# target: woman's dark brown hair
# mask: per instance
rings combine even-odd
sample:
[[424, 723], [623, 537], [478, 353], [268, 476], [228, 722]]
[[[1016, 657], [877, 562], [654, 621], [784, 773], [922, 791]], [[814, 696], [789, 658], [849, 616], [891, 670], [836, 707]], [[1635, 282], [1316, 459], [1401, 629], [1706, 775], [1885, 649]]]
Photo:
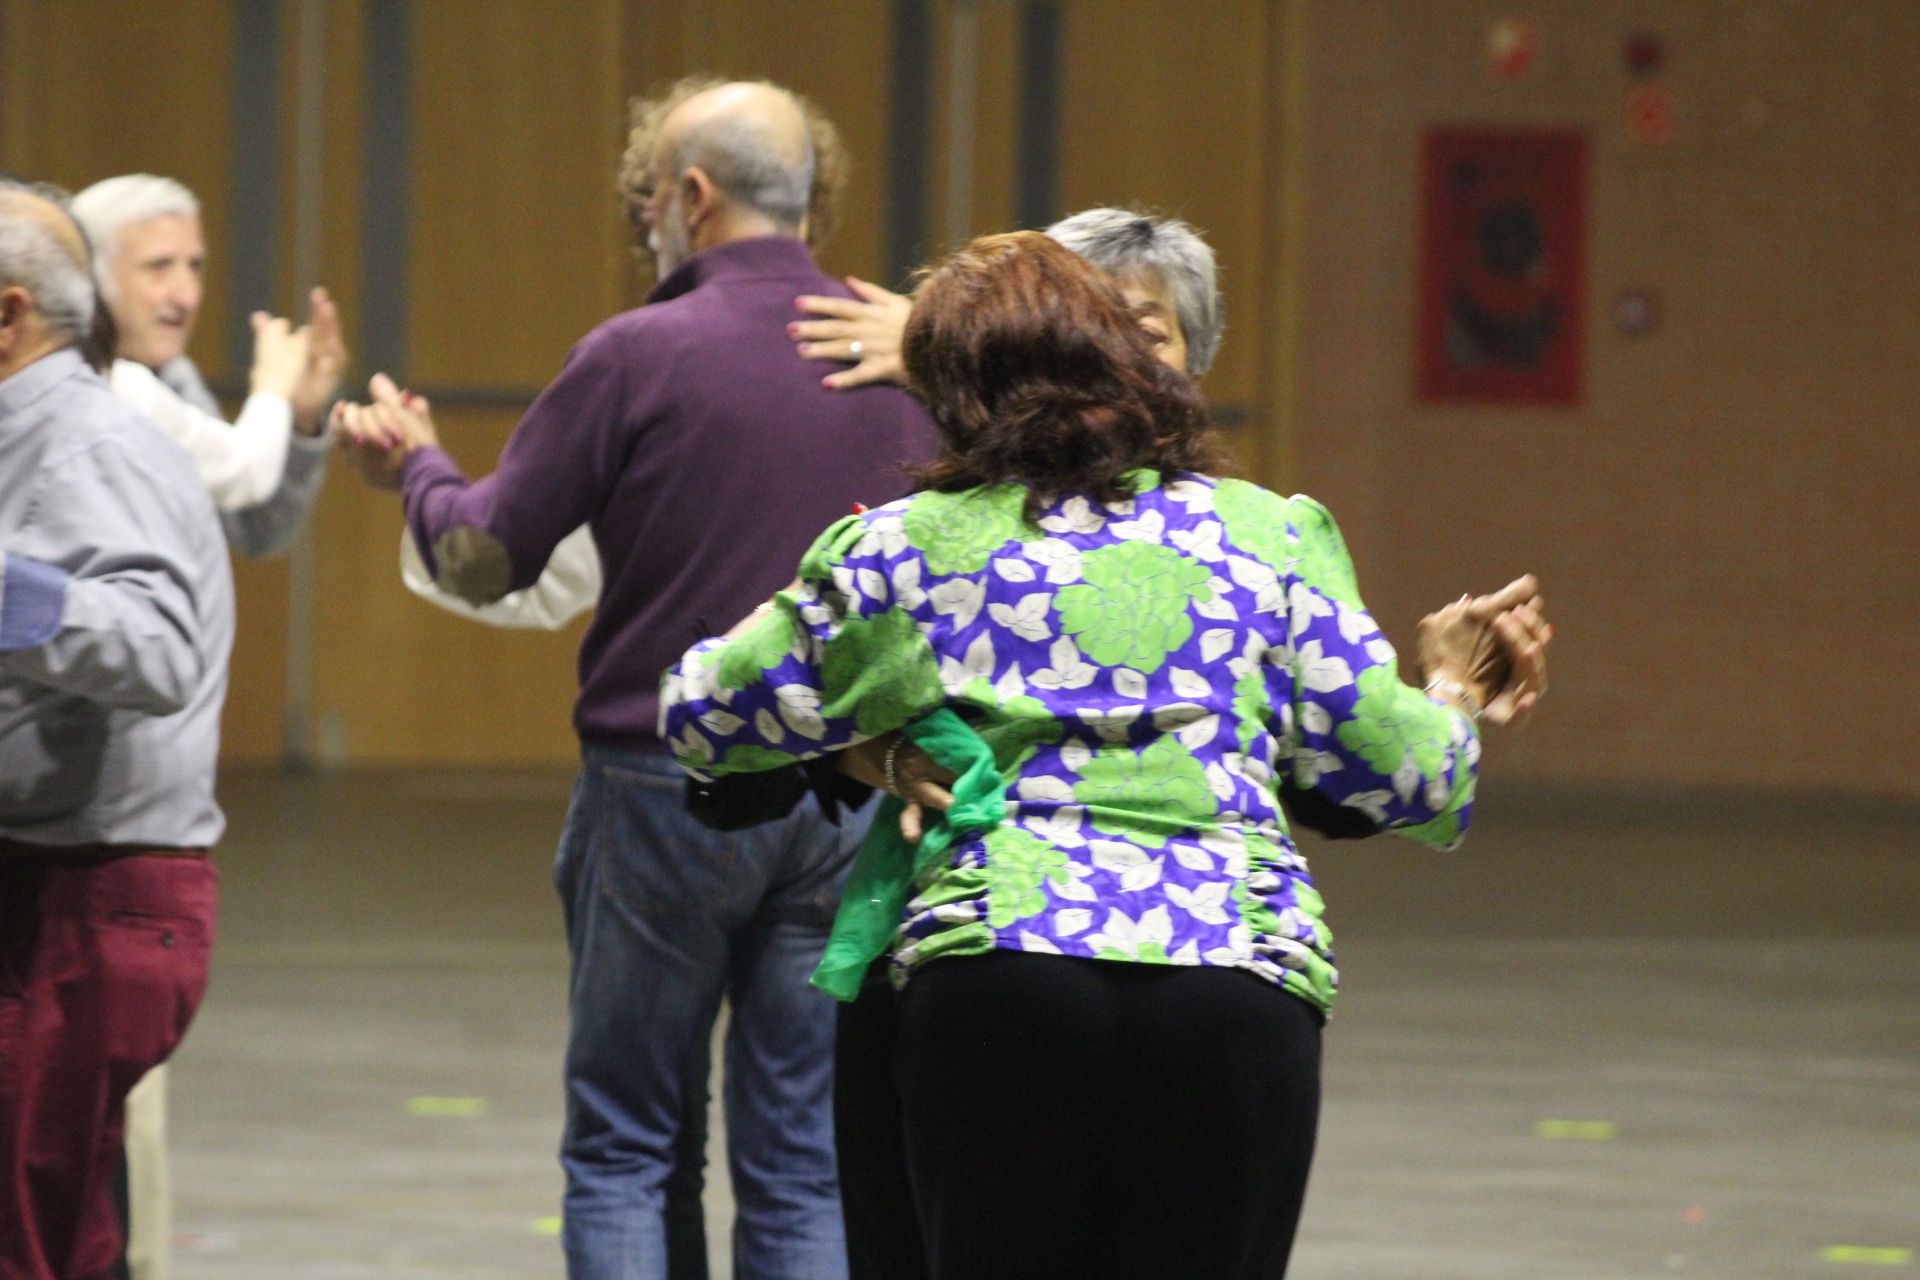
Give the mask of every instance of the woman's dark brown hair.
[[946, 491], [1004, 482], [1026, 485], [1029, 520], [1063, 496], [1079, 494], [1100, 502], [1117, 502], [1135, 493], [1126, 473], [1145, 467], [1167, 473], [1215, 470], [1220, 461], [1202, 401], [1189, 380], [1160, 362], [1114, 285], [1087, 261], [1035, 231], [980, 237], [933, 268], [917, 292], [901, 350], [910, 382], [925, 400], [942, 440], [941, 455], [913, 476], [922, 487]]

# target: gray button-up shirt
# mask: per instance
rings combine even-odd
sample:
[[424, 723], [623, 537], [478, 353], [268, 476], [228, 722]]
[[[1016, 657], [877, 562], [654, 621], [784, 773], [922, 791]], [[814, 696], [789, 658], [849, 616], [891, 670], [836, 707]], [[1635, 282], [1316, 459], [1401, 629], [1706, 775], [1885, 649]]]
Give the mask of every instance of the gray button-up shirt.
[[45, 357], [0, 383], [0, 836], [38, 845], [106, 844], [190, 848], [211, 846], [225, 827], [213, 790], [219, 723], [233, 633], [233, 596], [225, 539], [207, 493], [187, 455], [124, 403], [69, 349]]

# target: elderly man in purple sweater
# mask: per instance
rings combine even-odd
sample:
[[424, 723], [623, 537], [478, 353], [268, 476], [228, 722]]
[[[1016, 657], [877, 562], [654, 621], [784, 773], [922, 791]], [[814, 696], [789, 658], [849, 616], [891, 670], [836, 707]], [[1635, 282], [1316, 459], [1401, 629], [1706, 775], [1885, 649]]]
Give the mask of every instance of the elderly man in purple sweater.
[[818, 270], [803, 241], [816, 147], [802, 104], [774, 85], [729, 83], [677, 105], [659, 128], [643, 216], [661, 279], [644, 304], [587, 334], [517, 428], [492, 476], [470, 482], [436, 442], [425, 404], [376, 377], [373, 403], [337, 415], [365, 470], [402, 488], [409, 525], [438, 585], [479, 604], [534, 583], [558, 542], [587, 523], [605, 568], [601, 603], [581, 648], [576, 723], [584, 757], [555, 868], [574, 956], [567, 1075], [565, 1246], [572, 1280], [629, 1280], [667, 1275], [662, 1209], [684, 1100], [703, 1087], [704, 1050], [723, 992], [731, 1003], [725, 1098], [736, 1202], [735, 1274], [824, 1280], [847, 1271], [831, 1137], [832, 1001], [807, 987], [866, 817], [833, 826], [809, 797], [784, 821], [721, 836], [687, 817], [681, 779], [657, 738], [657, 682], [693, 636], [730, 624], [786, 582], [810, 539], [858, 502], [881, 503], [907, 490], [901, 464], [931, 456], [932, 429], [917, 401], [895, 388], [840, 395], [826, 389], [786, 336], [796, 295], [845, 290]]

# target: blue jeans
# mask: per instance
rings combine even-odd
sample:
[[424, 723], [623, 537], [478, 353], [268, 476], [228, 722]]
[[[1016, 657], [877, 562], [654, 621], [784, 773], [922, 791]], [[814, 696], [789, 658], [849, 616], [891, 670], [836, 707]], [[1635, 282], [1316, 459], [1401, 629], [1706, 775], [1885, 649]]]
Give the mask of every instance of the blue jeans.
[[807, 983], [823, 949], [845, 877], [872, 809], [831, 825], [809, 796], [785, 819], [738, 833], [711, 832], [684, 812], [684, 777], [663, 750], [621, 751], [588, 747], [574, 792], [555, 868], [572, 953], [566, 1125], [561, 1154], [567, 1180], [563, 1237], [570, 1280], [684, 1280], [706, 1273], [699, 1215], [708, 1045], [723, 993], [732, 1013], [725, 1049], [725, 1108], [735, 1200], [734, 1265], [738, 1280], [843, 1280], [847, 1265], [832, 1134], [833, 1000]]

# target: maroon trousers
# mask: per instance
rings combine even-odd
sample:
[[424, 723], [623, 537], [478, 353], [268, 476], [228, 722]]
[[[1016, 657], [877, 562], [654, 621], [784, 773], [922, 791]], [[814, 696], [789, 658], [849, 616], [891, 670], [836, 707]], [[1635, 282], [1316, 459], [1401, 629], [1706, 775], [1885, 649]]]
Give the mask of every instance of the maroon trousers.
[[147, 1071], [170, 1056], [205, 992], [217, 897], [217, 873], [202, 852], [28, 851], [28, 846], [0, 841], [0, 1280], [110, 1280], [124, 1246], [112, 1186], [122, 1147], [125, 1095]]

